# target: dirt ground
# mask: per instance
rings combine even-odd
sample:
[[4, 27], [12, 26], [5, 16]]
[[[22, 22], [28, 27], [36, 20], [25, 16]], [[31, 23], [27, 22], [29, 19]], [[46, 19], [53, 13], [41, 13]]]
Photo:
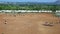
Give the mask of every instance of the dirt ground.
[[[0, 14], [0, 34], [60, 34], [60, 21], [59, 23], [60, 19], [60, 18], [56, 17], [52, 14], [48, 13], [26, 13], [22, 14], [14, 14], [16, 15], [10, 14]], [[52, 26], [47, 26], [43, 25], [43, 24], [47, 23], [45, 22], [52, 23], [54, 25]]]

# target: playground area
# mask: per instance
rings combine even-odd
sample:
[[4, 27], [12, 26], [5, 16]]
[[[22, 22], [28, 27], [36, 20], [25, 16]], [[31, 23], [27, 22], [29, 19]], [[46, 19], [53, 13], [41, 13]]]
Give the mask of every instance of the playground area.
[[56, 17], [56, 16], [50, 13], [25, 13], [21, 14], [0, 14], [0, 34], [60, 34], [60, 17]]

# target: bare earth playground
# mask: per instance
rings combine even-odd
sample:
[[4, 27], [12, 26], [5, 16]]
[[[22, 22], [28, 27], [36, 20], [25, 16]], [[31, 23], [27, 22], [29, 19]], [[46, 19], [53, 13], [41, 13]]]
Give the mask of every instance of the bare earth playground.
[[25, 13], [21, 14], [23, 13], [19, 14], [7, 14], [1, 13], [0, 16], [0, 34], [60, 34], [60, 17], [56, 17], [56, 16], [50, 13]]

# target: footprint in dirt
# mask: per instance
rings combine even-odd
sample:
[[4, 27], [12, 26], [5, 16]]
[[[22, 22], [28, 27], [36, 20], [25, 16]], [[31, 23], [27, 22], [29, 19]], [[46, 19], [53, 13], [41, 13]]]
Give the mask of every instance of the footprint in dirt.
[[55, 25], [53, 23], [45, 22], [45, 23], [41, 25], [46, 26], [50, 26], [51, 27]]

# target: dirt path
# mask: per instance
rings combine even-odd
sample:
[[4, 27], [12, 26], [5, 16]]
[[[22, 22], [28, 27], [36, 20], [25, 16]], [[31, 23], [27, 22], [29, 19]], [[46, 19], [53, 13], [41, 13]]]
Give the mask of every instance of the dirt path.
[[[59, 28], [60, 24], [59, 22], [60, 18], [56, 17], [49, 13], [30, 13], [32, 14], [28, 13], [26, 14], [18, 14], [14, 15], [10, 14], [0, 14], [0, 34], [3, 34], [1, 33], [6, 34], [60, 34], [60, 26]], [[44, 22], [52, 23], [54, 25], [52, 26], [46, 26], [42, 24], [44, 24], [46, 23]], [[6, 24], [4, 23], [7, 22]]]

